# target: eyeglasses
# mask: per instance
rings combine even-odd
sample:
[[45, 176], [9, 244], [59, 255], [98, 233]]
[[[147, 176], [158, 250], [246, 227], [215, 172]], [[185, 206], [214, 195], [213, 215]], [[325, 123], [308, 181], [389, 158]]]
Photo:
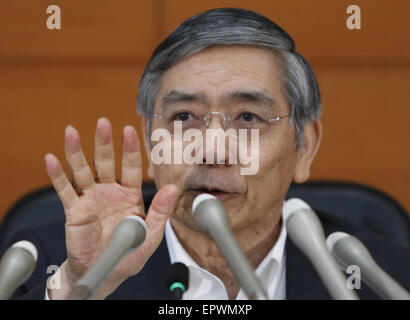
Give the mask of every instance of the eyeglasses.
[[238, 107], [232, 108], [226, 112], [222, 112], [216, 111], [206, 112], [202, 109], [197, 107], [188, 108], [176, 107], [170, 107], [162, 113], [154, 113], [153, 117], [159, 120], [161, 124], [161, 127], [169, 131], [173, 136], [176, 122], [181, 122], [183, 132], [190, 129], [197, 129], [202, 132], [208, 128], [213, 116], [220, 116], [224, 130], [233, 129], [237, 132], [242, 129], [248, 130], [255, 129], [259, 129], [259, 135], [266, 133], [271, 125], [272, 124], [284, 118], [290, 117], [290, 115], [277, 116], [272, 112], [270, 108], [263, 106], [252, 106], [252, 108], [248, 107]]

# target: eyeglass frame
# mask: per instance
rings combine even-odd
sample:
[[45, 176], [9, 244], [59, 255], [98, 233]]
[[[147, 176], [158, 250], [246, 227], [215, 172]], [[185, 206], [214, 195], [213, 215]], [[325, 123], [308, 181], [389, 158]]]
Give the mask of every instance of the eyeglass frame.
[[[224, 112], [216, 111], [210, 111], [200, 120], [204, 123], [206, 128], [208, 128], [211, 118], [211, 116], [216, 115], [222, 116], [222, 122], [224, 129], [227, 129], [228, 124], [227, 121], [227, 117], [225, 113]], [[284, 118], [290, 117], [293, 115], [289, 114], [287, 115], [274, 117], [266, 120], [270, 122], [270, 123], [278, 121]], [[162, 119], [164, 118], [161, 114], [157, 113], [153, 113], [153, 117], [158, 119]]]

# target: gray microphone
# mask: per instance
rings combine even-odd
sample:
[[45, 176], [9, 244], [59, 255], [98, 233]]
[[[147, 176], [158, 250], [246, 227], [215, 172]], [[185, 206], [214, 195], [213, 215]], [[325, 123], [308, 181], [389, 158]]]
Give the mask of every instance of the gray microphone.
[[192, 213], [197, 223], [203, 232], [207, 233], [213, 239], [221, 253], [226, 260], [238, 284], [242, 287], [249, 299], [254, 300], [266, 300], [268, 299], [264, 289], [244, 254], [237, 243], [228, 224], [228, 218], [222, 203], [215, 197], [209, 194], [201, 194], [195, 198], [192, 207]]
[[363, 279], [378, 295], [384, 299], [401, 300], [410, 300], [410, 294], [401, 286], [376, 263], [367, 249], [362, 242], [355, 237], [343, 232], [333, 232], [327, 239], [327, 244], [333, 255], [339, 263], [342, 268], [345, 269], [351, 265], [357, 265], [360, 269], [360, 273], [363, 277]]
[[285, 202], [283, 210], [283, 217], [287, 231], [291, 239], [300, 250], [305, 253], [315, 268], [333, 299], [338, 300], [358, 300], [356, 293], [352, 290], [348, 289], [346, 278], [340, 269], [336, 261], [326, 246], [324, 231], [320, 221], [315, 212], [311, 209], [309, 205], [302, 200], [297, 198], [292, 198]]
[[8, 300], [15, 290], [30, 277], [36, 266], [38, 254], [34, 245], [30, 241], [23, 240], [12, 245], [4, 254], [0, 262], [0, 300]]
[[112, 238], [109, 244], [84, 275], [83, 277], [76, 282], [69, 300], [85, 300], [91, 298], [124, 256], [136, 250], [145, 240], [147, 227], [145, 222], [140, 216], [130, 216], [123, 219], [113, 231]]

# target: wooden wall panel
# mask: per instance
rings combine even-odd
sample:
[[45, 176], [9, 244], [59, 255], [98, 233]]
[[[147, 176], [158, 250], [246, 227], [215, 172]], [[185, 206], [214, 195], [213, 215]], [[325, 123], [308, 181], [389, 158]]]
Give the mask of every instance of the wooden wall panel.
[[[38, 60], [65, 58], [71, 60], [75, 58], [90, 57], [99, 60], [112, 56], [120, 56], [124, 59], [148, 59], [154, 46], [154, 1], [134, 0], [108, 1], [94, 0], [67, 0], [52, 2], [45, 0], [14, 0], [16, 1], [0, 1], [0, 33], [1, 37], [0, 48], [0, 58], [7, 58], [13, 60], [19, 60], [23, 57], [30, 56], [32, 61]], [[46, 26], [47, 15], [46, 10], [50, 4], [58, 4], [61, 10], [61, 30], [49, 30]]]
[[[308, 57], [332, 59], [339, 58], [346, 59], [350, 58], [367, 60], [377, 58], [389, 59], [410, 58], [410, 42], [406, 41], [410, 28], [408, 20], [408, 13], [410, 9], [410, 2], [403, 0], [395, 1], [381, 0], [377, 1], [367, 0], [352, 1], [348, 0], [329, 1], [323, 0], [310, 1], [298, 0], [277, 1], [255, 0], [251, 1], [245, 0], [215, 0], [201, 1], [179, 0], [177, 6], [175, 0], [163, 0], [164, 21], [162, 23], [164, 27], [162, 35], [164, 37], [188, 17], [203, 11], [220, 7], [238, 7], [253, 10], [261, 13], [271, 19], [286, 30], [295, 39], [298, 50]], [[358, 31], [351, 31], [346, 28], [346, 8], [353, 3], [361, 6], [362, 20], [362, 29]]]
[[410, 68], [396, 67], [385, 68], [349, 66], [337, 67], [316, 67], [323, 98], [323, 124], [324, 132], [322, 144], [312, 170], [312, 178], [350, 180], [372, 185], [384, 191], [393, 196], [409, 210], [410, 206], [410, 151], [409, 147], [410, 127], [409, 123], [410, 115], [410, 92], [409, 88], [410, 74]]
[[0, 209], [1, 213], [24, 193], [51, 183], [45, 171], [44, 156], [48, 151], [58, 156], [65, 166], [64, 141], [64, 128], [70, 124], [80, 130], [84, 151], [92, 165], [93, 145], [96, 120], [103, 115], [112, 121], [117, 163], [121, 162], [121, 132], [123, 127], [129, 124], [139, 128], [140, 124], [136, 111], [137, 86], [142, 70], [142, 66], [123, 67], [49, 66], [22, 66], [0, 67], [0, 85], [1, 91], [0, 148], [1, 152], [0, 163]]

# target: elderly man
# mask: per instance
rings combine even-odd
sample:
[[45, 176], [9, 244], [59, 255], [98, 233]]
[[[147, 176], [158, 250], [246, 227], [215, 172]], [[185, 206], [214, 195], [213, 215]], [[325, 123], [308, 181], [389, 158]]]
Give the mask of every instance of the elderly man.
[[[31, 239], [40, 250], [38, 266], [32, 278], [18, 290], [15, 297], [30, 299], [63, 299], [69, 296], [74, 284], [94, 262], [107, 245], [113, 230], [122, 218], [133, 214], [144, 217], [148, 228], [147, 239], [137, 251], [124, 257], [94, 297], [101, 299], [167, 299], [165, 281], [170, 264], [176, 261], [184, 262], [190, 269], [190, 286], [184, 299], [247, 299], [213, 241], [197, 227], [191, 213], [192, 202], [199, 193], [211, 193], [223, 202], [235, 237], [263, 284], [270, 299], [328, 299], [329, 295], [307, 259], [287, 238], [287, 231], [281, 219], [285, 196], [292, 181], [302, 183], [308, 179], [310, 167], [319, 147], [322, 134], [320, 93], [315, 77], [307, 61], [297, 52], [290, 36], [276, 24], [257, 13], [238, 9], [216, 9], [199, 14], [187, 20], [157, 47], [143, 74], [139, 87], [138, 110], [144, 118], [144, 145], [148, 155], [161, 143], [165, 146], [162, 152], [172, 151], [171, 164], [150, 157], [148, 172], [159, 190], [145, 215], [141, 186], [141, 160], [139, 140], [135, 129], [131, 125], [123, 128], [122, 165], [120, 181], [116, 182], [111, 123], [105, 118], [98, 119], [96, 128], [94, 157], [95, 177], [82, 151], [79, 132], [69, 125], [65, 132], [66, 157], [73, 179], [71, 183], [57, 158], [49, 153], [45, 158], [47, 172], [64, 206], [66, 218], [65, 225], [60, 224], [17, 235], [15, 239]], [[361, 238], [368, 244], [378, 249], [377, 254], [389, 261], [402, 257], [403, 265], [395, 265], [390, 270], [404, 281], [403, 276], [409, 267], [408, 251], [376, 238], [369, 233], [320, 213], [326, 232], [344, 230]], [[217, 129], [229, 130], [234, 138], [243, 137], [237, 141], [251, 150], [253, 142], [258, 147], [250, 159], [257, 161], [257, 170], [248, 174], [241, 174], [248, 164], [232, 159], [237, 149], [228, 143], [213, 161], [207, 161], [210, 154], [217, 154], [218, 148], [214, 144], [221, 133]], [[206, 145], [191, 149], [195, 162], [177, 161], [177, 140], [184, 150], [191, 140], [180, 137], [193, 129], [204, 135], [207, 130], [215, 129]], [[60, 285], [46, 287], [46, 266], [57, 264], [61, 267], [52, 279]], [[171, 140], [165, 142], [154, 135], [159, 129], [168, 132]], [[363, 297], [375, 297], [363, 288]]]

